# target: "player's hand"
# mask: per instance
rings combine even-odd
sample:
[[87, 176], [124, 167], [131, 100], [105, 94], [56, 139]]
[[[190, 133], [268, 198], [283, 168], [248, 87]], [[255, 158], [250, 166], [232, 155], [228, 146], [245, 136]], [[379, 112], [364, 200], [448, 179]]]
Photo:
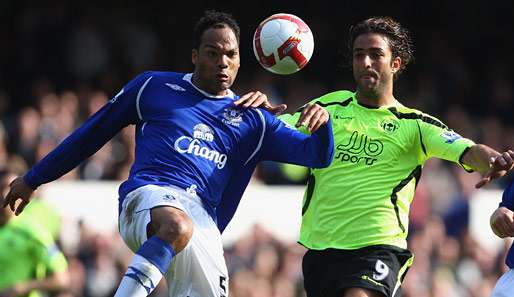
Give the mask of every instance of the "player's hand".
[[[23, 211], [25, 207], [30, 201], [32, 194], [35, 190], [25, 183], [23, 177], [18, 177], [12, 181], [9, 186], [10, 187], [9, 191], [5, 197], [3, 202], [1, 206], [5, 208], [8, 204], [11, 210], [15, 212], [16, 215], [18, 215]], [[18, 199], [22, 200], [21, 201], [16, 208], [16, 204]]]
[[506, 173], [514, 168], [514, 151], [508, 150], [495, 157], [492, 157], [489, 163], [490, 169], [486, 172], [482, 178], [475, 186], [476, 188], [480, 188], [487, 184], [494, 179], [496, 179], [504, 176]]
[[513, 212], [505, 207], [500, 207], [494, 211], [490, 219], [490, 224], [492, 229], [495, 234], [501, 238], [514, 236], [514, 212]]
[[14, 285], [14, 286], [10, 288], [6, 288], [2, 290], [0, 290], [0, 297], [16, 297], [26, 293], [21, 290], [20, 291], [19, 285]]
[[250, 92], [245, 94], [235, 101], [233, 105], [239, 106], [243, 108], [255, 108], [260, 107], [265, 109], [273, 114], [278, 115], [284, 112], [287, 108], [287, 104], [280, 104], [276, 106], [271, 105], [266, 95], [258, 91]]
[[300, 117], [295, 126], [297, 127], [304, 126], [312, 133], [316, 131], [320, 126], [328, 122], [329, 118], [328, 112], [318, 104], [306, 104], [301, 113]]

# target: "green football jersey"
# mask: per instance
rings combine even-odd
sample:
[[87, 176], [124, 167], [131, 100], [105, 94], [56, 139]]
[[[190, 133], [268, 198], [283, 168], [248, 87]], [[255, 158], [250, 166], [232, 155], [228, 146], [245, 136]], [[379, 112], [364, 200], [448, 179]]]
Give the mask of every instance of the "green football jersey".
[[[17, 283], [29, 280], [43, 278], [49, 273], [63, 271], [67, 270], [67, 262], [62, 252], [58, 249], [50, 232], [38, 224], [28, 223], [29, 221], [23, 219], [23, 213], [22, 216], [13, 218], [5, 225], [0, 227], [0, 290], [8, 288]], [[33, 291], [26, 295], [32, 297], [40, 296], [39, 292]]]
[[[337, 91], [323, 96], [310, 102], [320, 104], [330, 113], [333, 127], [335, 150], [333, 162], [329, 167], [321, 169], [312, 169], [303, 201], [301, 230], [299, 242], [310, 249], [320, 250], [328, 248], [347, 249], [355, 249], [371, 245], [386, 244], [406, 248], [409, 209], [421, 174], [424, 162], [431, 157], [435, 157], [458, 163], [464, 152], [475, 143], [459, 135], [435, 118], [414, 109], [408, 108], [397, 102], [390, 106], [376, 107], [364, 106], [358, 103], [353, 92], [347, 91]], [[301, 115], [299, 111], [292, 115], [284, 115], [279, 118], [293, 126]]]

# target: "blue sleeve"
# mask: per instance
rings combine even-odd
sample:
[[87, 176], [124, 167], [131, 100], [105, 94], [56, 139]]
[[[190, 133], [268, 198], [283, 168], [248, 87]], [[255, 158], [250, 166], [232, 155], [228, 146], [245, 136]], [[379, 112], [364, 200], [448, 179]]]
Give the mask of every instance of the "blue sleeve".
[[43, 184], [57, 179], [77, 166], [83, 161], [96, 152], [123, 128], [138, 121], [136, 102], [139, 90], [148, 78], [150, 74], [145, 73], [140, 75], [126, 85], [120, 92], [69, 136], [65, 139], [53, 150], [26, 173], [24, 179], [27, 184], [34, 189]]
[[502, 207], [502, 206], [514, 211], [514, 178], [510, 183], [508, 187], [504, 190], [502, 197], [502, 200], [499, 206]]
[[216, 209], [216, 216], [217, 220], [216, 223], [221, 234], [223, 232], [233, 217], [236, 211], [245, 190], [250, 180], [257, 163], [252, 161], [252, 163], [234, 170], [231, 174], [230, 179], [225, 188], [222, 194], [222, 197], [220, 203]]
[[330, 118], [327, 123], [323, 125], [314, 133], [310, 135], [306, 135], [293, 128], [266, 112], [262, 112], [266, 119], [266, 132], [263, 144], [261, 160], [266, 160], [294, 164], [312, 168], [321, 168], [329, 166], [332, 161], [334, 153], [334, 143], [332, 129], [332, 124]]

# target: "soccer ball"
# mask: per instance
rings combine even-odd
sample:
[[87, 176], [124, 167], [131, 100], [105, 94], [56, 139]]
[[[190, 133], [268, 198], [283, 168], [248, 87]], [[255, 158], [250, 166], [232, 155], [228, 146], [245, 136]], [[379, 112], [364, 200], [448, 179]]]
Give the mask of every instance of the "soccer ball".
[[308, 62], [312, 55], [314, 47], [314, 42], [312, 33], [309, 27], [297, 16], [290, 14], [281, 13], [272, 15], [259, 24], [255, 32], [253, 42], [253, 47], [255, 55], [260, 64], [267, 70], [273, 73], [284, 75], [295, 73], [304, 67]]

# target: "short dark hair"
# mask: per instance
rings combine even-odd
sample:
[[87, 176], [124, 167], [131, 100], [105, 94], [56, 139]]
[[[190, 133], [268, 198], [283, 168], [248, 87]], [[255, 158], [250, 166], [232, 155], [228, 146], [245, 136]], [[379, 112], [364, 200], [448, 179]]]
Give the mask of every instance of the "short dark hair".
[[234, 33], [236, 37], [239, 46], [240, 34], [240, 30], [239, 26], [234, 18], [230, 14], [213, 10], [206, 10], [204, 15], [196, 24], [194, 28], [194, 33], [193, 48], [198, 49], [201, 43], [202, 36], [205, 31], [211, 28], [220, 28], [229, 27]]
[[393, 58], [400, 57], [402, 62], [399, 71], [395, 73], [394, 77], [396, 78], [414, 58], [413, 53], [413, 46], [409, 31], [400, 25], [401, 24], [390, 17], [373, 17], [362, 21], [350, 27], [348, 45], [350, 64], [348, 65], [352, 65], [353, 49], [353, 45], [356, 38], [362, 34], [371, 33], [383, 34], [387, 38], [388, 44], [391, 50]]

